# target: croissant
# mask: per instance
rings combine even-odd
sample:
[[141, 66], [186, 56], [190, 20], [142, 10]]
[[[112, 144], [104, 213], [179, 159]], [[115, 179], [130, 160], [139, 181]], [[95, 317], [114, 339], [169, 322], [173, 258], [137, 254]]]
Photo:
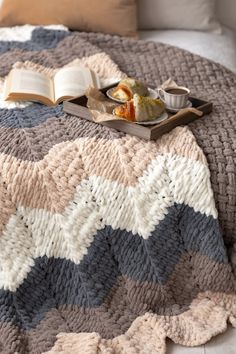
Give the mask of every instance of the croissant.
[[132, 96], [136, 93], [142, 96], [147, 96], [148, 94], [148, 90], [146, 86], [141, 82], [137, 80], [131, 78], [128, 78], [121, 80], [117, 87], [116, 88], [113, 92], [112, 96], [117, 99], [123, 101], [128, 101], [134, 97]]
[[153, 99], [149, 97], [145, 97], [135, 94], [132, 100], [128, 101], [123, 105], [119, 106], [114, 109], [114, 113], [116, 116], [124, 118], [130, 121], [137, 121], [139, 122], [144, 121], [148, 121], [153, 120], [161, 116], [165, 109], [164, 103], [159, 99]]

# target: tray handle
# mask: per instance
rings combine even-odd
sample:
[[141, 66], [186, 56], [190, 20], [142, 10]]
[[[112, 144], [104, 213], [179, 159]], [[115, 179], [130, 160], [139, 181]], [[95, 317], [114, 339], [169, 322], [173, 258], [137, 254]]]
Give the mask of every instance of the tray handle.
[[198, 117], [202, 117], [203, 116], [203, 112], [193, 107], [188, 107], [190, 108], [184, 108], [179, 111], [179, 112], [174, 115], [174, 118], [179, 117], [177, 116], [182, 115], [186, 113], [190, 112], [198, 116]]

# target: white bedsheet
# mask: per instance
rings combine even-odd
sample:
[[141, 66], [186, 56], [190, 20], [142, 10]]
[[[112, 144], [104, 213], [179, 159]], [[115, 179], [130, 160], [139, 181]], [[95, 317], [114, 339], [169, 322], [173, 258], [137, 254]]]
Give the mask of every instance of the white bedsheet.
[[166, 30], [144, 31], [140, 31], [140, 39], [148, 40], [165, 43], [179, 47], [212, 60], [221, 64], [228, 68], [236, 73], [236, 33], [231, 30], [225, 27], [222, 35], [212, 33], [196, 31], [174, 30]]

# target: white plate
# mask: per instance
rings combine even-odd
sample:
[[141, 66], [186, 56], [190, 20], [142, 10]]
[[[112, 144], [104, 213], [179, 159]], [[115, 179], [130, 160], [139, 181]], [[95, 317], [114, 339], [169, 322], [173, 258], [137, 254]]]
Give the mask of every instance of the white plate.
[[134, 122], [137, 124], [146, 126], [150, 125], [154, 125], [159, 123], [167, 119], [168, 118], [168, 114], [167, 112], [163, 112], [161, 116], [158, 118], [154, 120], [150, 121], [138, 122]]
[[[114, 98], [112, 95], [114, 91], [116, 88], [115, 86], [114, 88], [110, 88], [106, 93], [109, 98], [116, 102], [121, 103], [125, 103], [128, 101], [117, 100], [119, 99]], [[149, 97], [153, 99], [159, 98], [158, 97], [158, 92], [153, 89], [149, 88], [148, 87], [148, 91], [149, 93], [147, 97]]]
[[[154, 125], [159, 123], [167, 119], [168, 118], [168, 114], [167, 112], [163, 112], [161, 116], [154, 120], [150, 121], [145, 121], [141, 122], [141, 121], [137, 122], [135, 121], [131, 123], [135, 123], [137, 124], [146, 126], [150, 125]], [[115, 108], [112, 113], [113, 113], [114, 116], [115, 114]], [[129, 122], [128, 119], [127, 121]]]
[[166, 106], [166, 108], [169, 112], [176, 113], [180, 111], [182, 109], [192, 107], [192, 102], [190, 101], [188, 101], [186, 106], [179, 109], [176, 109]]

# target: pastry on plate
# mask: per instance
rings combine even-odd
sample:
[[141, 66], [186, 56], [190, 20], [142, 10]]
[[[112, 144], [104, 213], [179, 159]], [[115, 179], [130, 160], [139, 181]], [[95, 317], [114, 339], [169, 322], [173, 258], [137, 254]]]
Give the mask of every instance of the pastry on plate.
[[153, 99], [149, 97], [144, 97], [134, 93], [133, 99], [129, 101], [124, 104], [119, 106], [114, 109], [114, 114], [119, 117], [124, 118], [130, 121], [142, 122], [149, 121], [156, 119], [162, 115], [165, 110], [165, 106], [163, 102], [159, 99]]
[[134, 94], [138, 94], [142, 96], [147, 96], [148, 94], [148, 88], [141, 81], [133, 79], [134, 78], [126, 78], [120, 81], [120, 82], [113, 92], [112, 95], [115, 99], [126, 102], [133, 98]]

